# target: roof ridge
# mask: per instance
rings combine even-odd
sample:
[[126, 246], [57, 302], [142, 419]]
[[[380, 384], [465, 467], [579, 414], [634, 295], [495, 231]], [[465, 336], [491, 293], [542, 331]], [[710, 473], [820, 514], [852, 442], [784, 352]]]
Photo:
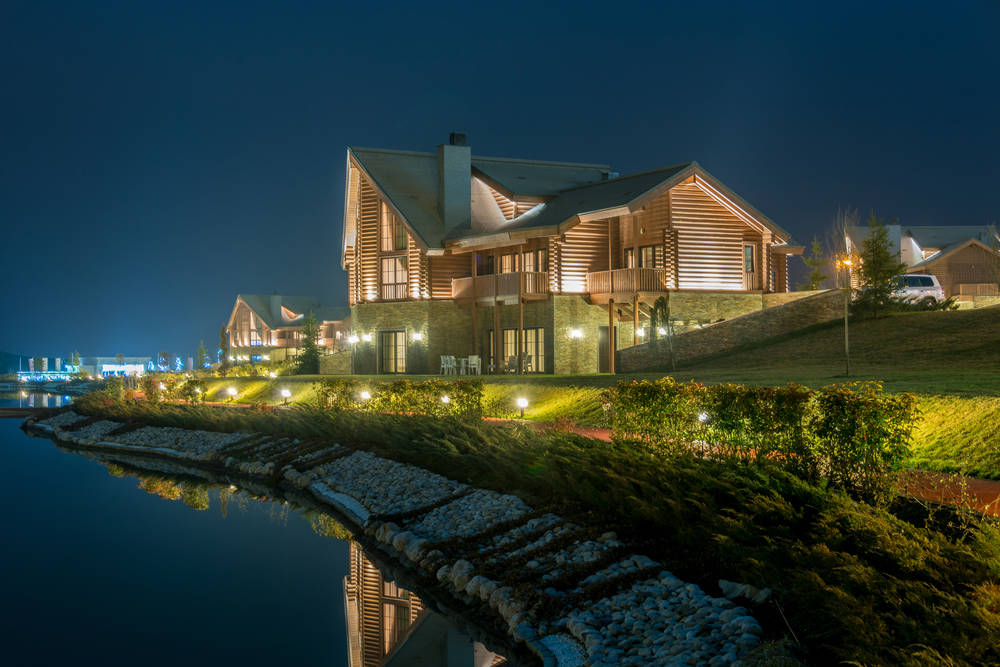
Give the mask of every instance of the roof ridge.
[[678, 168], [686, 168], [697, 163], [695, 161], [688, 161], [635, 173], [577, 186], [560, 191], [559, 194], [610, 183], [614, 183], [629, 179], [669, 170], [678, 170]]
[[528, 164], [547, 166], [580, 167], [599, 169], [611, 169], [611, 164], [585, 163], [541, 160], [522, 158], [494, 157], [490, 156], [472, 155], [472, 160]]

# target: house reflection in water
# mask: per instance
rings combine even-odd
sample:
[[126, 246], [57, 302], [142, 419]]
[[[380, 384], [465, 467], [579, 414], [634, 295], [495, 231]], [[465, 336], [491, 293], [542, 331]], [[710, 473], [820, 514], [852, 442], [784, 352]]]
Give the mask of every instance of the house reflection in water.
[[460, 633], [438, 614], [426, 610], [418, 597], [385, 578], [380, 570], [366, 558], [361, 548], [352, 540], [349, 553], [349, 571], [344, 583], [349, 662], [350, 667], [400, 667], [404, 665], [438, 665], [442, 667], [488, 667], [505, 664], [504, 658], [491, 652], [481, 644]]

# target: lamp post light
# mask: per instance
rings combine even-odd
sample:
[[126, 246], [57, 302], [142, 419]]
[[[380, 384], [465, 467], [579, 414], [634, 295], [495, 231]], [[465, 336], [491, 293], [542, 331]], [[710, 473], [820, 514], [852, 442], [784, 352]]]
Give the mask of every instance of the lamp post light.
[[850, 269], [852, 265], [852, 261], [849, 257], [845, 257], [838, 264], [845, 269], [844, 314], [844, 341], [845, 363], [845, 377], [850, 377], [849, 337], [849, 306], [851, 290], [850, 277]]
[[524, 416], [525, 409], [528, 405], [528, 401], [525, 397], [520, 397], [516, 399], [516, 403], [520, 411], [520, 416], [523, 420]]
[[237, 390], [233, 387], [228, 387], [227, 392], [229, 399], [231, 402], [237, 394]]
[[290, 390], [286, 388], [280, 389], [280, 394], [284, 400], [284, 404], [287, 405], [288, 403], [288, 399], [290, 398], [291, 394]]

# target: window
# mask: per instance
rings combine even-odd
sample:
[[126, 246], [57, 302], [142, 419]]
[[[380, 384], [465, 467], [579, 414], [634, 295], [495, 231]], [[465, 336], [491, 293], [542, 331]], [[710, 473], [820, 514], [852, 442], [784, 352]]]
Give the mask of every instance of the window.
[[934, 282], [932, 277], [928, 276], [905, 276], [904, 278], [906, 287], [934, 287]]
[[380, 208], [380, 221], [381, 235], [380, 247], [382, 251], [387, 252], [405, 250], [407, 246], [407, 236], [405, 227], [384, 202], [382, 202]]
[[[545, 369], [545, 359], [544, 328], [525, 328], [523, 331], [522, 348], [524, 371], [542, 373]], [[507, 364], [513, 356], [515, 371], [517, 362], [517, 329], [503, 329], [503, 364]], [[492, 331], [490, 336], [492, 344]]]
[[639, 248], [640, 254], [640, 267], [647, 268], [662, 268], [663, 247], [659, 245], [644, 246]]
[[744, 269], [745, 273], [753, 273], [755, 270], [755, 247], [752, 245], [744, 245]]
[[402, 331], [381, 331], [379, 335], [379, 358], [380, 372], [387, 374], [406, 373], [406, 334]]
[[386, 300], [398, 300], [407, 298], [407, 256], [392, 256], [381, 258], [381, 299]]
[[405, 604], [401, 604], [386, 602], [383, 603], [384, 637], [384, 654], [388, 655], [396, 646], [402, 638], [410, 623], [410, 617], [409, 606]]
[[522, 270], [532, 272], [542, 272], [547, 271], [547, 249], [539, 249], [535, 250], [522, 252]]
[[508, 273], [516, 271], [516, 261], [515, 263], [516, 255], [514, 254], [506, 254], [500, 256], [500, 273]]
[[249, 333], [249, 344], [252, 346], [261, 346], [262, 344], [261, 336], [260, 331], [256, 329], [252, 329]]

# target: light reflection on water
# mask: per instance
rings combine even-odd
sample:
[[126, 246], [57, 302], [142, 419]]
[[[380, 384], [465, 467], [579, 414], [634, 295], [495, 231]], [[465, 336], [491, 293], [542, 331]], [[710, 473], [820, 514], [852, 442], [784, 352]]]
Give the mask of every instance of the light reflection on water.
[[[0, 419], [0, 446], [5, 462], [0, 468], [0, 500], [9, 510], [5, 524], [5, 549], [0, 549], [0, 585], [10, 620], [0, 625], [5, 664], [137, 664], [155, 665], [239, 663], [244, 665], [313, 664], [370, 667], [385, 664], [445, 665], [448, 638], [458, 634], [439, 616], [424, 612], [424, 602], [373, 565], [343, 527], [328, 515], [295, 509], [286, 502], [254, 495], [232, 486], [148, 473], [58, 450], [49, 440], [30, 438], [18, 430], [19, 419]], [[30, 407], [57, 407], [66, 403], [65, 396], [36, 394], [32, 397], [0, 396], [0, 406]], [[481, 644], [459, 637], [468, 659], [455, 664], [490, 665], [495, 659]]]

